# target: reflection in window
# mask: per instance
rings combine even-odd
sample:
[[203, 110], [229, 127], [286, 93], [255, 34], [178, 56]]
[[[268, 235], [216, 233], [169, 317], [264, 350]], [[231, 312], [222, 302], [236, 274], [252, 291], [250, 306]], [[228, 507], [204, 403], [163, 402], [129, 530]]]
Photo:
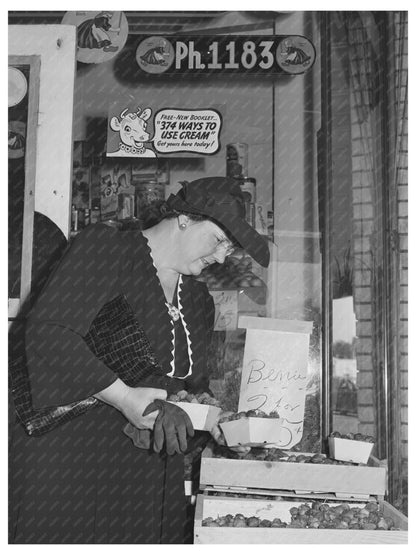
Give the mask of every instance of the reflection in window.
[[[11, 68], [12, 73], [9, 94], [9, 104], [14, 104], [8, 108], [8, 224], [9, 246], [9, 261], [8, 294], [9, 298], [19, 298], [21, 287], [21, 268], [23, 224], [25, 181], [25, 163], [26, 131], [28, 119], [28, 94], [22, 90], [23, 98], [19, 95], [24, 79], [27, 92], [29, 79], [29, 66], [19, 66], [19, 68]], [[15, 89], [12, 87], [15, 82]]]

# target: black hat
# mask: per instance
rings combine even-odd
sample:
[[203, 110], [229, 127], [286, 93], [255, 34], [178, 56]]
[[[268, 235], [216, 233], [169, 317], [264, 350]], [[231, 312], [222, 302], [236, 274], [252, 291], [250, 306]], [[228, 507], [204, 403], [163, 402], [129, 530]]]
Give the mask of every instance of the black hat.
[[267, 242], [245, 219], [245, 207], [243, 195], [238, 180], [225, 177], [208, 177], [195, 180], [189, 183], [183, 183], [181, 189], [175, 194], [171, 194], [167, 200], [167, 204], [174, 210], [207, 216], [217, 222], [230, 233], [246, 252], [262, 266], [267, 267], [270, 259], [270, 255]]

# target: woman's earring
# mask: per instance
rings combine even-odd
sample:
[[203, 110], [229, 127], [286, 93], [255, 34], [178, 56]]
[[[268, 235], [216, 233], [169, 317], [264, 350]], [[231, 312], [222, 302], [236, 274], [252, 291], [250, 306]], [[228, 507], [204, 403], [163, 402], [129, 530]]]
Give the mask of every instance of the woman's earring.
[[186, 224], [184, 223], [180, 223], [179, 226], [180, 229], [182, 230], [186, 229]]

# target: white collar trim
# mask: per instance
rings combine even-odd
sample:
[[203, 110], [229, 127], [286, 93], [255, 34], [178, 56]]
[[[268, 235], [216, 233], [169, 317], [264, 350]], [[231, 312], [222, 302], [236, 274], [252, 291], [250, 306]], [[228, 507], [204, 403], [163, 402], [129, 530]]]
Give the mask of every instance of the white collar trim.
[[[192, 351], [190, 333], [183, 315], [183, 307], [180, 295], [182, 291], [182, 287], [183, 281], [182, 275], [180, 275], [178, 281], [177, 296], [177, 300], [178, 308], [174, 312], [174, 316], [168, 303], [166, 303], [169, 310], [169, 315], [171, 316], [172, 334], [172, 349], [171, 366], [172, 370], [166, 375], [170, 377], [175, 377], [179, 379], [185, 379], [191, 375], [192, 375], [193, 366]], [[188, 372], [186, 376], [175, 376], [175, 330], [174, 321], [178, 320], [180, 318], [183, 327], [185, 332], [187, 344], [189, 363], [189, 368]], [[179, 312], [179, 318], [177, 317]]]

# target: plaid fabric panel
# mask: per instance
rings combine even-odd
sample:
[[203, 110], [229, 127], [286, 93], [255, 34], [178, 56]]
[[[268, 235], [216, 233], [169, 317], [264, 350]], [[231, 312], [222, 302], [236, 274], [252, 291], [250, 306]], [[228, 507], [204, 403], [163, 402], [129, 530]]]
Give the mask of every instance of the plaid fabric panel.
[[150, 344], [143, 330], [138, 323], [133, 312], [124, 296], [120, 295], [105, 305], [94, 320], [87, 334], [84, 338], [87, 344], [94, 354], [120, 378], [125, 383], [131, 387], [137, 387], [143, 379], [152, 374], [162, 375], [162, 370], [157, 361]]
[[32, 405], [32, 400], [28, 372], [25, 358], [22, 356], [9, 363], [9, 385], [13, 398], [16, 414], [18, 419], [24, 427], [28, 435], [33, 436], [39, 436], [51, 430], [96, 406], [100, 403], [96, 398], [92, 397], [76, 402], [67, 405], [55, 407], [47, 407], [40, 409], [34, 409]]
[[[94, 354], [130, 387], [136, 387], [147, 377], [154, 375], [164, 376], [162, 370], [158, 364], [149, 342], [143, 330], [138, 323], [132, 310], [124, 297], [120, 296], [105, 304], [94, 320], [87, 334], [84, 338], [87, 344]], [[22, 356], [9, 363], [9, 385], [12, 392], [17, 417], [24, 427], [28, 435], [39, 436], [99, 405], [100, 401], [93, 397], [62, 406], [33, 409], [29, 377], [25, 358]]]

